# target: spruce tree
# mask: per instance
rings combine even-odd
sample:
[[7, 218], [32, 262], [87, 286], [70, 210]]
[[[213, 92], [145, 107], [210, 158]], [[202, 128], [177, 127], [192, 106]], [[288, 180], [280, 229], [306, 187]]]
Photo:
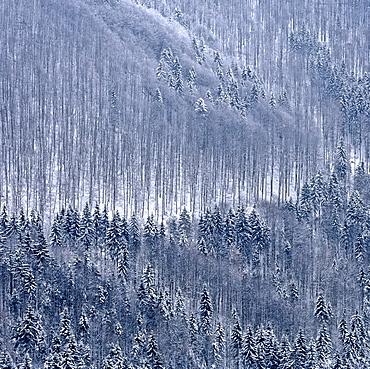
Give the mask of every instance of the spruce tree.
[[203, 290], [201, 294], [199, 309], [200, 313], [200, 331], [205, 335], [209, 335], [210, 333], [211, 325], [211, 321], [213, 313], [213, 308], [208, 291], [206, 285], [203, 285]]
[[208, 112], [208, 108], [203, 98], [200, 98], [196, 101], [195, 106], [195, 112], [201, 115], [203, 115], [207, 113]]
[[308, 347], [306, 338], [304, 333], [302, 329], [299, 329], [298, 333], [296, 337], [294, 345], [291, 360], [292, 358], [293, 367], [300, 368], [305, 368], [307, 363], [308, 357]]
[[16, 369], [16, 366], [15, 366], [12, 358], [7, 350], [2, 350], [0, 353], [0, 368], [3, 369]]
[[342, 181], [346, 179], [348, 171], [349, 171], [349, 164], [346, 151], [344, 145], [344, 141], [343, 137], [342, 137], [336, 150], [334, 161], [334, 171], [339, 181]]
[[316, 302], [315, 310], [314, 312], [314, 316], [318, 318], [319, 320], [323, 322], [327, 322], [331, 317], [331, 311], [328, 304], [326, 302], [324, 296], [322, 292], [319, 292]]
[[103, 362], [103, 369], [129, 369], [129, 364], [128, 366], [127, 360], [123, 354], [122, 350], [118, 344], [112, 344], [109, 351], [108, 355], [105, 358]]
[[33, 309], [30, 305], [27, 309], [23, 318], [16, 328], [14, 336], [15, 345], [14, 346], [16, 350], [23, 354], [30, 354], [33, 356], [37, 351], [41, 351], [45, 345], [45, 337], [44, 331], [37, 313]]
[[159, 350], [159, 348], [156, 340], [153, 334], [150, 334], [148, 339], [147, 352], [148, 363], [149, 363], [151, 369], [163, 369], [164, 367]]
[[231, 351], [232, 357], [235, 363], [235, 368], [239, 368], [240, 359], [243, 346], [243, 341], [242, 330], [237, 312], [234, 309], [233, 314], [233, 323], [230, 336], [231, 336]]
[[257, 366], [257, 354], [255, 346], [254, 335], [251, 326], [248, 326], [246, 332], [246, 333], [243, 338], [243, 345], [241, 354], [242, 362], [245, 368], [256, 368]]
[[26, 352], [24, 359], [24, 361], [19, 365], [19, 369], [31, 369], [33, 368], [32, 364], [32, 360], [29, 354], [27, 353]]
[[319, 331], [317, 336], [315, 348], [316, 348], [317, 358], [318, 362], [321, 367], [325, 367], [330, 360], [331, 362], [331, 351], [332, 349], [331, 340], [326, 324], [324, 323], [321, 327]]

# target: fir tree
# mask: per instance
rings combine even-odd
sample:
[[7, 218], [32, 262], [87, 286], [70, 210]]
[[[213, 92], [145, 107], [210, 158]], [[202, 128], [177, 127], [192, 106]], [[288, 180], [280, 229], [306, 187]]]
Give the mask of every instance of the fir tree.
[[29, 306], [26, 311], [24, 317], [17, 327], [14, 336], [15, 345], [13, 346], [21, 353], [34, 355], [38, 351], [44, 350], [45, 342], [44, 331], [37, 313]]
[[122, 236], [120, 226], [120, 220], [121, 222], [120, 216], [118, 212], [116, 212], [113, 217], [110, 223], [106, 233], [106, 240], [105, 242], [107, 250], [109, 251], [111, 256], [113, 260], [117, 261], [119, 252], [122, 246]]
[[189, 215], [185, 207], [184, 207], [181, 213], [180, 212], [179, 222], [179, 226], [178, 226], [180, 234], [184, 235], [187, 239], [189, 239], [191, 234], [191, 220]]
[[148, 339], [147, 352], [147, 356], [151, 369], [163, 369], [164, 367], [159, 350], [159, 348], [155, 338], [153, 334], [150, 334]]
[[315, 306], [314, 316], [321, 320], [323, 322], [327, 322], [331, 317], [331, 311], [328, 304], [326, 302], [324, 296], [322, 292], [321, 291], [318, 295], [316, 302], [316, 308]]
[[239, 368], [239, 363], [243, 346], [242, 327], [241, 329], [239, 318], [235, 310], [234, 309], [233, 316], [233, 321], [234, 319], [233, 325], [231, 331], [231, 351], [232, 357], [235, 363], [236, 368]]
[[213, 351], [214, 361], [218, 367], [223, 367], [223, 365], [222, 365], [225, 353], [225, 332], [220, 322], [216, 325], [215, 335], [214, 333]]
[[257, 366], [257, 354], [255, 346], [253, 331], [251, 327], [252, 326], [248, 326], [246, 332], [246, 333], [243, 338], [243, 345], [241, 354], [242, 360], [242, 362], [245, 368], [256, 368]]
[[276, 100], [273, 93], [272, 93], [269, 101], [269, 105], [273, 108], [277, 107], [276, 106]]
[[24, 358], [24, 361], [19, 365], [19, 369], [31, 369], [33, 368], [32, 364], [32, 360], [28, 353], [27, 352]]
[[141, 244], [140, 237], [140, 232], [139, 228], [135, 214], [134, 213], [131, 217], [129, 224], [129, 228], [130, 242], [129, 242], [131, 249], [135, 255], [139, 249]]
[[160, 102], [158, 103], [162, 103], [163, 101], [162, 95], [160, 89], [158, 88], [156, 88], [155, 93], [155, 101]]
[[209, 294], [206, 286], [204, 284], [203, 289], [201, 296], [199, 309], [200, 313], [200, 330], [203, 334], [207, 335], [210, 334], [211, 325], [211, 321], [213, 313], [213, 309]]
[[103, 369], [128, 369], [129, 367], [127, 361], [127, 359], [125, 358], [119, 345], [115, 344], [111, 344], [110, 350], [108, 354], [105, 358], [103, 362]]
[[349, 164], [346, 151], [344, 145], [344, 140], [342, 137], [336, 150], [334, 161], [334, 171], [337, 176], [338, 180], [343, 181], [346, 177], [349, 170]]
[[208, 111], [207, 105], [206, 105], [204, 100], [202, 99], [204, 98], [200, 98], [196, 101], [195, 106], [195, 112], [202, 115], [206, 114]]
[[0, 368], [3, 369], [15, 369], [16, 367], [14, 364], [13, 360], [8, 351], [6, 350], [4, 350], [0, 352]]
[[323, 323], [318, 333], [318, 335], [316, 341], [316, 346], [317, 359], [320, 366], [323, 367], [330, 361], [330, 356], [332, 348], [331, 343], [331, 339], [325, 323]]

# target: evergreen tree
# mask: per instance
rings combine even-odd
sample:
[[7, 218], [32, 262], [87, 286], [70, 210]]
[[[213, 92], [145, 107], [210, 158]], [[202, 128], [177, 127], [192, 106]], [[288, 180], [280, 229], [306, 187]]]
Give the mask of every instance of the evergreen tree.
[[110, 223], [109, 224], [106, 234], [106, 240], [105, 242], [107, 250], [109, 251], [111, 256], [113, 260], [117, 261], [119, 252], [121, 250], [122, 244], [122, 236], [120, 226], [120, 220], [121, 222], [120, 216], [118, 212], [116, 212], [113, 217]]
[[83, 310], [79, 320], [78, 327], [79, 334], [82, 340], [86, 341], [89, 335], [90, 325], [89, 319], [84, 310]]
[[244, 207], [238, 207], [236, 214], [235, 225], [235, 230], [237, 246], [239, 250], [244, 257], [249, 257], [251, 253], [250, 244], [249, 232], [247, 220]]
[[150, 366], [151, 369], [163, 369], [164, 367], [156, 340], [153, 334], [150, 334], [148, 340], [147, 352], [148, 362]]
[[308, 355], [308, 349], [307, 342], [306, 338], [302, 329], [299, 329], [299, 331], [296, 337], [293, 350], [291, 359], [293, 364], [294, 369], [295, 368], [305, 368], [307, 363]]
[[197, 80], [197, 75], [195, 70], [193, 66], [189, 71], [188, 75], [187, 84], [188, 86], [191, 93], [196, 86]]
[[216, 365], [216, 367], [223, 367], [223, 361], [225, 353], [225, 332], [220, 322], [218, 322], [214, 335], [213, 350], [214, 361]]
[[61, 342], [58, 336], [54, 336], [53, 339], [50, 353], [46, 360], [44, 364], [44, 369], [62, 369]]
[[78, 232], [79, 240], [83, 249], [87, 251], [90, 247], [93, 242], [94, 238], [94, 231], [92, 226], [92, 222], [90, 209], [88, 203], [86, 203], [80, 220]]
[[106, 356], [103, 362], [103, 369], [128, 369], [129, 367], [127, 361], [127, 359], [125, 358], [119, 345], [115, 344], [112, 344], [110, 348], [109, 354]]
[[132, 356], [134, 365], [138, 367], [142, 366], [143, 368], [147, 361], [146, 348], [147, 342], [146, 331], [144, 327], [142, 314], [140, 312], [137, 318], [137, 331], [135, 336], [134, 339], [132, 350]]
[[239, 369], [239, 363], [243, 346], [242, 327], [241, 329], [239, 318], [235, 310], [233, 312], [233, 319], [234, 321], [231, 332], [231, 351], [232, 357], [235, 363], [235, 367]]
[[245, 368], [256, 368], [257, 366], [257, 354], [255, 346], [253, 331], [251, 327], [252, 326], [248, 326], [246, 332], [246, 333], [243, 338], [243, 345], [241, 355], [243, 364]]
[[184, 207], [181, 213], [180, 212], [179, 222], [179, 226], [178, 226], [180, 234], [185, 236], [188, 240], [190, 238], [191, 234], [191, 220], [189, 215], [185, 207]]
[[7, 350], [4, 350], [0, 352], [0, 368], [3, 369], [14, 369], [16, 368], [14, 364], [13, 360]]
[[158, 306], [158, 293], [155, 287], [154, 282], [154, 272], [151, 264], [148, 264], [144, 270], [139, 284], [137, 293], [140, 306], [143, 313], [145, 313], [147, 318], [150, 323], [154, 324], [156, 314], [156, 310]]
[[32, 360], [28, 353], [26, 353], [24, 359], [24, 361], [19, 365], [19, 369], [31, 369], [33, 368], [32, 364]]
[[155, 101], [160, 102], [158, 103], [162, 103], [163, 101], [162, 95], [160, 89], [158, 88], [156, 88], [155, 93]]
[[323, 322], [327, 322], [331, 317], [331, 310], [325, 300], [324, 296], [322, 292], [321, 291], [318, 295], [316, 302], [316, 308], [315, 306], [314, 316], [321, 320]]
[[359, 193], [364, 200], [365, 198], [368, 203], [370, 193], [369, 192], [369, 178], [370, 180], [369, 174], [366, 173], [365, 168], [364, 162], [361, 162], [357, 168], [356, 167], [354, 178], [354, 190], [359, 192]]
[[235, 241], [235, 215], [231, 209], [230, 208], [224, 222], [224, 238], [227, 250], [229, 251], [234, 243]]
[[140, 237], [140, 232], [136, 217], [134, 213], [131, 217], [129, 224], [129, 230], [130, 240], [129, 244], [133, 253], [136, 255], [136, 254], [139, 249], [141, 244]]
[[286, 367], [291, 367], [292, 363], [292, 354], [290, 344], [288, 337], [284, 334], [281, 339], [279, 355], [280, 357], [280, 363], [281, 367], [285, 368]]
[[191, 314], [188, 321], [189, 339], [190, 346], [192, 350], [193, 350], [196, 354], [198, 349], [199, 331], [199, 325], [197, 320], [194, 314]]
[[199, 308], [200, 314], [200, 332], [201, 332], [205, 335], [209, 335], [210, 333], [211, 325], [211, 321], [213, 313], [213, 309], [209, 294], [206, 285], [203, 286], [203, 292], [202, 290]]
[[61, 216], [57, 215], [52, 224], [50, 236], [50, 242], [51, 246], [56, 247], [60, 247], [63, 245], [63, 241], [61, 233], [61, 224], [60, 217]]
[[37, 313], [29, 306], [26, 311], [24, 317], [17, 327], [14, 336], [15, 343], [14, 347], [22, 354], [31, 354], [33, 357], [37, 351], [41, 351], [44, 349], [45, 343], [44, 331]]
[[346, 177], [349, 170], [349, 164], [346, 151], [344, 145], [344, 140], [342, 137], [336, 150], [334, 161], [334, 171], [338, 179], [338, 180], [343, 181]]
[[318, 333], [318, 335], [316, 341], [316, 348], [317, 358], [318, 362], [321, 367], [326, 367], [327, 363], [331, 361], [330, 355], [332, 350], [331, 339], [325, 323], [323, 323]]
[[269, 102], [269, 105], [273, 108], [277, 107], [276, 106], [276, 100], [272, 92]]
[[208, 112], [208, 108], [203, 98], [200, 98], [196, 101], [195, 106], [195, 112], [202, 115], [206, 114]]
[[310, 185], [306, 182], [305, 182], [302, 187], [299, 199], [299, 213], [300, 217], [307, 219], [308, 219], [312, 212], [313, 207], [311, 202], [312, 196], [312, 191]]

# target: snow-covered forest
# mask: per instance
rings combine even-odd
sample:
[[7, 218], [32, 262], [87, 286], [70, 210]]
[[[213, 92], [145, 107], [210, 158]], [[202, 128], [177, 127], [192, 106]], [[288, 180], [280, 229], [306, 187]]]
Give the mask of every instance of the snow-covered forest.
[[1, 48], [0, 63], [0, 369], [61, 369], [280, 368], [368, 368], [370, 364], [370, 61], [369, 0], [286, 1], [230, 0], [0, 0]]

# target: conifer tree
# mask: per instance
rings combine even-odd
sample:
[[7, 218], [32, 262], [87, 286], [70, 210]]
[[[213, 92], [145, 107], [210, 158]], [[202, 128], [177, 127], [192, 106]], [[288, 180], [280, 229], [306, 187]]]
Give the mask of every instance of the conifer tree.
[[80, 242], [83, 249], [83, 250], [87, 251], [90, 247], [93, 242], [94, 238], [91, 215], [90, 209], [88, 203], [86, 203], [80, 220], [78, 232], [79, 242]]
[[211, 321], [213, 313], [213, 308], [208, 291], [206, 285], [203, 286], [203, 292], [202, 290], [199, 308], [200, 314], [200, 332], [204, 334], [205, 335], [209, 335], [210, 333], [211, 325]]
[[29, 354], [27, 353], [26, 352], [24, 359], [24, 361], [19, 365], [19, 369], [31, 369], [33, 368], [32, 364], [32, 360]]
[[214, 333], [213, 352], [214, 360], [216, 367], [223, 367], [223, 361], [225, 353], [225, 332], [220, 322], [218, 322], [216, 326], [215, 335]]
[[159, 348], [155, 338], [153, 334], [150, 334], [148, 339], [147, 352], [148, 362], [150, 366], [151, 369], [163, 369], [164, 367], [159, 350]]
[[112, 344], [110, 348], [110, 350], [108, 354], [105, 358], [103, 362], [103, 369], [128, 369], [129, 367], [127, 361], [127, 360], [124, 356], [122, 351], [119, 345], [117, 344]]
[[15, 369], [16, 367], [14, 364], [13, 360], [8, 351], [6, 350], [2, 350], [0, 353], [0, 368], [3, 369]]
[[143, 318], [140, 312], [137, 318], [137, 330], [134, 339], [132, 349], [132, 360], [134, 364], [139, 367], [147, 364], [146, 348], [147, 344], [147, 333], [144, 326]]
[[152, 267], [150, 263], [149, 263], [144, 270], [139, 284], [137, 293], [140, 306], [142, 312], [147, 316], [148, 322], [153, 324], [156, 316], [156, 310], [158, 306], [158, 293], [155, 287], [154, 282], [154, 272]]
[[44, 364], [44, 369], [62, 369], [61, 342], [58, 336], [54, 336], [52, 342], [51, 349], [49, 355], [46, 360]]
[[302, 329], [299, 329], [298, 333], [296, 337], [294, 345], [291, 360], [292, 358], [293, 367], [302, 368], [306, 367], [308, 356], [308, 349], [307, 342], [306, 338]]
[[189, 339], [190, 346], [192, 350], [196, 353], [197, 353], [199, 336], [199, 325], [197, 320], [194, 314], [191, 314], [188, 321]]
[[44, 349], [45, 343], [44, 331], [39, 318], [31, 306], [28, 306], [23, 319], [18, 325], [15, 332], [14, 337], [15, 343], [15, 347], [20, 353], [24, 354], [28, 354], [35, 355], [36, 352]]
[[316, 302], [316, 308], [315, 306], [314, 316], [318, 318], [321, 322], [327, 322], [331, 317], [332, 316], [330, 307], [329, 306], [326, 302], [324, 296], [322, 292], [319, 292]]
[[184, 207], [180, 214], [179, 220], [179, 224], [178, 226], [180, 234], [182, 234], [186, 236], [189, 240], [191, 233], [191, 221], [190, 216], [187, 211], [185, 207]]
[[243, 346], [243, 341], [242, 330], [237, 312], [234, 309], [233, 314], [233, 325], [231, 331], [231, 351], [232, 357], [235, 363], [235, 368], [239, 368], [240, 359]]
[[118, 212], [116, 212], [113, 217], [110, 223], [109, 224], [106, 234], [106, 242], [105, 240], [106, 247], [110, 254], [113, 260], [117, 261], [119, 252], [122, 246], [122, 236], [120, 226], [120, 220], [121, 222], [120, 216]]
[[129, 224], [130, 245], [132, 252], [136, 255], [137, 252], [140, 247], [141, 243], [140, 238], [140, 232], [139, 228], [135, 214], [134, 213], [131, 217]]
[[201, 115], [203, 115], [207, 113], [208, 112], [208, 108], [203, 98], [200, 98], [196, 101], [195, 106], [195, 112]]
[[317, 355], [317, 359], [320, 366], [323, 367], [330, 361], [331, 361], [330, 355], [332, 350], [331, 339], [325, 323], [323, 323], [318, 333], [315, 346]]
[[224, 222], [224, 238], [227, 250], [229, 251], [234, 243], [235, 241], [235, 216], [231, 208], [229, 210]]
[[163, 101], [162, 95], [160, 89], [158, 88], [156, 88], [155, 93], [155, 101], [160, 102], [158, 103], [162, 103]]
[[237, 246], [239, 250], [244, 257], [246, 257], [250, 256], [251, 252], [249, 244], [250, 240], [249, 235], [248, 225], [244, 207], [238, 207], [236, 214], [235, 225], [235, 230]]
[[276, 106], [276, 100], [273, 93], [272, 93], [269, 101], [269, 105], [273, 108], [277, 107]]
[[346, 151], [344, 145], [344, 141], [343, 137], [342, 137], [336, 150], [334, 161], [334, 171], [339, 181], [343, 181], [346, 177], [349, 170], [349, 164]]
[[252, 330], [251, 326], [248, 326], [246, 332], [246, 333], [243, 338], [243, 345], [241, 354], [242, 362], [245, 368], [256, 368], [257, 362], [257, 354], [255, 346], [253, 330]]

